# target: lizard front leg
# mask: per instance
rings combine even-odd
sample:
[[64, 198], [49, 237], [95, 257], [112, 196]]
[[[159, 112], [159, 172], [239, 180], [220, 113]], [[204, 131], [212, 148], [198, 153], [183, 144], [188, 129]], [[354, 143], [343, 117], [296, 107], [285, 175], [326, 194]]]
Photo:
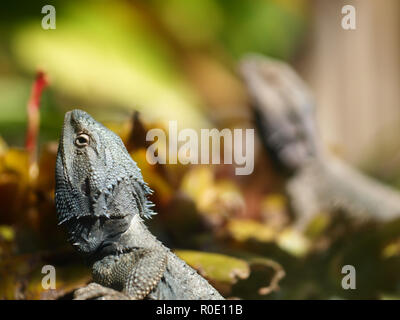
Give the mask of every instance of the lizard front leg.
[[115, 256], [113, 255], [108, 256], [96, 262], [93, 266], [93, 276], [95, 283], [90, 284], [86, 287], [79, 289], [75, 295], [76, 299], [134, 299], [143, 299], [155, 288], [163, 276], [167, 266], [167, 254], [164, 250], [156, 249], [137, 248], [127, 253], [120, 254]]
[[129, 300], [132, 298], [127, 295], [123, 293], [107, 287], [105, 287], [97, 283], [93, 282], [86, 286], [79, 289], [74, 292], [74, 300], [89, 300], [93, 299], [104, 300]]
[[135, 256], [136, 262], [130, 271], [125, 285], [124, 292], [135, 299], [143, 299], [155, 288], [165, 273], [167, 266], [167, 255], [165, 251], [157, 250], [144, 249], [142, 250], [136, 250], [130, 254]]

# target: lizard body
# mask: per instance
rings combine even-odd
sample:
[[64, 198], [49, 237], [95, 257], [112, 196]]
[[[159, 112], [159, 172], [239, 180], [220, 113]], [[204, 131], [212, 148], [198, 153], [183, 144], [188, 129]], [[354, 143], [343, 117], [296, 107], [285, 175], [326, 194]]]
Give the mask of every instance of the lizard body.
[[286, 190], [291, 200], [292, 206], [298, 215], [296, 226], [302, 230], [306, 227], [316, 213], [340, 209], [364, 219], [372, 219], [380, 221], [390, 221], [400, 217], [400, 193], [393, 189], [367, 176], [336, 157], [325, 148], [319, 136], [314, 116], [315, 103], [309, 90], [304, 82], [288, 64], [274, 59], [252, 54], [244, 58], [240, 65], [240, 71], [249, 92], [259, 135], [265, 148], [278, 167], [287, 173]]
[[59, 222], [66, 227], [71, 244], [93, 264], [92, 270], [94, 282], [74, 292], [76, 299], [205, 299], [224, 299], [221, 295], [202, 277], [155, 238], [146, 227], [142, 220], [156, 214], [150, 209], [153, 205], [146, 197], [152, 192], [143, 179], [140, 170], [129, 154], [120, 138], [114, 133], [96, 121], [88, 114], [80, 110], [74, 110], [66, 113], [56, 161], [56, 185], [55, 198]]

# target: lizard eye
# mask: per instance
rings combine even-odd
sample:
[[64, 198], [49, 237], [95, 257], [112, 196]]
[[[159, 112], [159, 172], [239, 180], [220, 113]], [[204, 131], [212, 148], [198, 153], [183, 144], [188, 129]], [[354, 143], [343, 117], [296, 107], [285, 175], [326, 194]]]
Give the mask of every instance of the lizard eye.
[[84, 147], [88, 145], [90, 140], [89, 136], [87, 134], [83, 133], [80, 133], [75, 140], [75, 145], [78, 147]]

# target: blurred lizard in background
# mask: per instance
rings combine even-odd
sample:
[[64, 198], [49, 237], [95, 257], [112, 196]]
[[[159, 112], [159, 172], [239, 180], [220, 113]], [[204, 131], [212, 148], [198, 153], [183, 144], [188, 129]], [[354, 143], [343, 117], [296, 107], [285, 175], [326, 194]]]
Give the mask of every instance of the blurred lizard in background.
[[251, 98], [251, 104], [259, 135], [265, 148], [277, 167], [288, 174], [286, 188], [293, 208], [297, 215], [296, 226], [302, 229], [306, 227], [316, 213], [341, 209], [362, 218], [371, 218], [382, 221], [386, 221], [400, 217], [400, 193], [391, 188], [380, 183], [348, 165], [325, 150], [319, 137], [314, 118], [314, 101], [306, 85], [289, 65], [280, 61], [258, 55], [249, 55], [243, 59], [240, 65], [240, 72], [244, 80]]

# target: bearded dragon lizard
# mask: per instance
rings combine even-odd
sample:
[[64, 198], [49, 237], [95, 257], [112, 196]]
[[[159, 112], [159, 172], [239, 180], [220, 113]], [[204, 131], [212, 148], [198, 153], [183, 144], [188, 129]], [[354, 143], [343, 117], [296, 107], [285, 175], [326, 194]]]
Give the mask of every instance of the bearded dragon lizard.
[[94, 283], [75, 291], [75, 299], [224, 299], [221, 295], [202, 277], [155, 238], [145, 226], [144, 219], [149, 218], [155, 214], [151, 209], [153, 205], [146, 197], [152, 192], [144, 181], [140, 170], [129, 154], [120, 138], [85, 112], [80, 110], [74, 110], [66, 113], [56, 161], [56, 180], [55, 199], [59, 224], [65, 226], [73, 247], [83, 254], [92, 265], [92, 272]]
[[319, 135], [314, 117], [314, 102], [311, 94], [306, 84], [289, 65], [281, 61], [259, 55], [253, 54], [244, 58], [240, 64], [240, 71], [251, 98], [251, 103], [259, 134], [265, 148], [278, 167], [288, 174], [286, 188], [292, 202], [292, 206], [298, 215], [296, 227], [304, 229], [316, 213], [338, 209], [344, 210], [364, 220], [372, 219], [382, 221], [390, 221], [400, 217], [400, 192], [369, 177], [336, 157], [324, 147]]

